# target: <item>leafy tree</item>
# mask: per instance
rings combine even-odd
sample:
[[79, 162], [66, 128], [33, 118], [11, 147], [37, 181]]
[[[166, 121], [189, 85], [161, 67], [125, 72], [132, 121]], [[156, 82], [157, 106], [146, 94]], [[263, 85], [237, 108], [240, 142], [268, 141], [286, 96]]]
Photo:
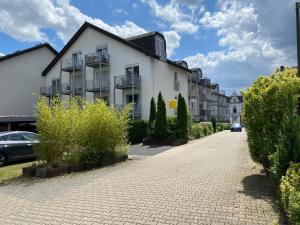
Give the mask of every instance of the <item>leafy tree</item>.
[[150, 114], [149, 119], [148, 128], [147, 132], [149, 136], [153, 136], [154, 134], [154, 130], [156, 115], [156, 106], [154, 98], [152, 96], [150, 104]]
[[165, 140], [167, 136], [167, 125], [166, 108], [165, 103], [162, 96], [161, 92], [159, 92], [157, 106], [157, 110], [155, 122], [154, 133], [154, 137], [158, 140]]
[[181, 139], [187, 140], [188, 138], [189, 120], [189, 117], [186, 104], [184, 97], [182, 97], [181, 92], [178, 97], [177, 115], [177, 118], [178, 128], [180, 132], [180, 137], [178, 138], [183, 138]]
[[214, 133], [216, 133], [217, 129], [217, 125], [215, 117], [213, 117], [211, 118], [211, 122], [213, 129]]

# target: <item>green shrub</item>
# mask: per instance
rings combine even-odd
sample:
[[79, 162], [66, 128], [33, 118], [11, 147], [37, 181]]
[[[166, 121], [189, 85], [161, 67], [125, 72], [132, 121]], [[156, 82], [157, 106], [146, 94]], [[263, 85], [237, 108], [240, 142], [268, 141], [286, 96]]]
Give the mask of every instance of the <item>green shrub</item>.
[[199, 123], [194, 123], [192, 126], [190, 134], [190, 139], [196, 139], [207, 136], [213, 133], [213, 129], [211, 125], [211, 123], [207, 122], [203, 122]]
[[145, 138], [147, 135], [147, 130], [148, 124], [146, 121], [140, 120], [136, 120], [138, 121], [132, 121], [129, 123], [128, 138], [129, 139], [128, 141], [132, 144], [141, 143], [144, 137]]
[[216, 131], [219, 132], [225, 130], [230, 130], [231, 124], [229, 123], [217, 123], [216, 127]]
[[287, 106], [286, 111], [283, 117], [282, 125], [280, 130], [278, 143], [276, 147], [276, 151], [269, 157], [271, 170], [273, 176], [278, 182], [282, 176], [286, 174], [285, 173], [289, 166], [291, 162], [300, 162], [300, 156], [299, 158], [300, 152], [300, 123], [299, 116], [295, 115], [295, 110], [296, 108], [294, 104], [293, 96], [289, 95], [287, 101]]
[[154, 135], [155, 122], [156, 116], [156, 107], [154, 98], [152, 96], [150, 104], [150, 112], [148, 124], [148, 128], [147, 132], [148, 136], [153, 137]]
[[79, 98], [73, 98], [66, 100], [61, 100], [58, 98], [53, 99], [49, 107], [46, 98], [41, 98], [38, 102], [36, 107], [37, 127], [40, 137], [40, 143], [35, 148], [39, 160], [44, 161], [50, 165], [55, 166], [66, 163], [76, 163], [79, 161], [92, 161], [99, 164], [105, 161], [112, 160], [118, 155], [122, 153], [126, 154], [127, 136], [129, 117], [131, 106], [125, 107], [124, 111], [119, 112], [113, 107], [108, 107], [104, 101], [98, 101], [94, 103], [90, 103]]
[[213, 132], [216, 133], [217, 129], [217, 125], [216, 120], [214, 117], [211, 119], [212, 129], [213, 127]]
[[292, 101], [296, 101], [297, 96], [300, 84], [300, 80], [296, 75], [296, 70], [292, 69], [287, 69], [283, 72], [276, 72], [270, 77], [259, 77], [243, 94], [244, 99], [243, 112], [243, 118], [247, 132], [249, 149], [252, 159], [257, 162], [262, 164], [265, 168], [269, 168], [270, 165], [269, 160], [270, 156], [275, 152], [280, 140], [281, 130], [282, 124], [288, 103], [287, 100], [287, 95], [295, 96]]
[[193, 124], [191, 130], [190, 135], [190, 139], [197, 139], [199, 138], [204, 137], [204, 134], [201, 128], [200, 124]]
[[290, 168], [287, 170], [286, 174], [281, 180], [280, 188], [281, 198], [281, 202], [288, 215], [290, 222], [295, 225], [300, 225], [300, 164], [291, 164]]
[[199, 123], [201, 124], [202, 130], [204, 134], [204, 136], [207, 136], [213, 133], [213, 128], [211, 123], [209, 122], [201, 122], [203, 123]]
[[166, 108], [165, 103], [162, 96], [161, 92], [159, 92], [157, 106], [156, 121], [155, 119], [154, 135], [155, 139], [160, 140], [165, 140], [167, 137], [167, 125]]
[[181, 134], [178, 128], [178, 124], [177, 117], [173, 117], [169, 116], [171, 117], [167, 117], [167, 136], [169, 140], [176, 140], [180, 139]]
[[188, 122], [189, 118], [188, 117], [188, 113], [186, 103], [184, 98], [180, 93], [178, 97], [177, 115], [178, 131], [179, 129], [180, 137], [178, 138], [185, 140], [189, 139], [188, 138]]

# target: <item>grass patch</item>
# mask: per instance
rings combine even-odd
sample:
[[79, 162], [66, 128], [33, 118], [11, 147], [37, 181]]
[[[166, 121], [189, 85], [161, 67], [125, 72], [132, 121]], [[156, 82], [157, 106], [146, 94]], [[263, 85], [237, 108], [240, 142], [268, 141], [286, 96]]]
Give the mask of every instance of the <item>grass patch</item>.
[[18, 180], [23, 178], [22, 173], [22, 168], [24, 167], [31, 166], [33, 162], [23, 162], [16, 164], [12, 165], [8, 165], [3, 167], [0, 167], [0, 184], [8, 183], [14, 181]]

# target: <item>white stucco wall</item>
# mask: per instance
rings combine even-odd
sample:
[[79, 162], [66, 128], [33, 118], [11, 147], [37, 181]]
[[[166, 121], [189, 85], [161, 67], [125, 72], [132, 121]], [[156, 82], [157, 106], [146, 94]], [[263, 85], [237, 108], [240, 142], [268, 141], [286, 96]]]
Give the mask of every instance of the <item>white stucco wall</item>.
[[[116, 89], [116, 98], [114, 102], [114, 76], [125, 75], [125, 67], [138, 65], [141, 78], [141, 89], [134, 92], [136, 93], [140, 93], [140, 102], [142, 110], [142, 119], [148, 119], [149, 116], [150, 100], [152, 96], [156, 97], [161, 90], [166, 102], [168, 115], [174, 115], [174, 110], [168, 109], [168, 100], [174, 99], [179, 93], [174, 90], [173, 86], [174, 72], [177, 71], [180, 84], [180, 90], [187, 102], [188, 96], [188, 77], [185, 72], [173, 66], [159, 60], [151, 58], [143, 53], [132, 48], [114, 39], [96, 31], [88, 27], [68, 50], [61, 59], [71, 58], [72, 53], [80, 51], [82, 52], [82, 59], [84, 59], [84, 55], [96, 52], [96, 47], [106, 45], [107, 47], [110, 60], [109, 72], [110, 76], [110, 104], [122, 105], [123, 101], [123, 94], [131, 94], [131, 90], [123, 91]], [[51, 81], [60, 77], [60, 60], [48, 73], [45, 79], [45, 86], [51, 86]], [[86, 79], [89, 80], [93, 79], [93, 69], [86, 67]], [[89, 100], [94, 101], [94, 94], [87, 92], [86, 97]], [[66, 81], [69, 73], [63, 72], [63, 82]]]
[[42, 86], [43, 82], [41, 74], [45, 68], [55, 56], [47, 47], [44, 47], [22, 54], [0, 62], [0, 116], [9, 115], [20, 115], [31, 116], [34, 114], [33, 109], [40, 92], [40, 87]]

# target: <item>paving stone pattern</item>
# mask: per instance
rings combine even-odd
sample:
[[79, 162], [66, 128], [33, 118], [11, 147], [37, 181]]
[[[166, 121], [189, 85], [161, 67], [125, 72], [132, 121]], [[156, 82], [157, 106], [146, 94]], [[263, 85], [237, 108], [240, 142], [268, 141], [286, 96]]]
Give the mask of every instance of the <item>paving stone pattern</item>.
[[153, 156], [142, 159], [132, 160], [113, 166], [87, 172], [68, 175], [63, 177], [19, 183], [15, 183], [0, 187], [1, 210], [0, 224], [20, 224], [24, 225], [63, 224], [214, 224], [272, 224], [278, 220], [278, 214], [270, 186], [260, 167], [251, 160], [248, 152], [245, 133], [232, 133], [226, 131], [198, 140], [191, 142], [186, 145], [177, 147]]

